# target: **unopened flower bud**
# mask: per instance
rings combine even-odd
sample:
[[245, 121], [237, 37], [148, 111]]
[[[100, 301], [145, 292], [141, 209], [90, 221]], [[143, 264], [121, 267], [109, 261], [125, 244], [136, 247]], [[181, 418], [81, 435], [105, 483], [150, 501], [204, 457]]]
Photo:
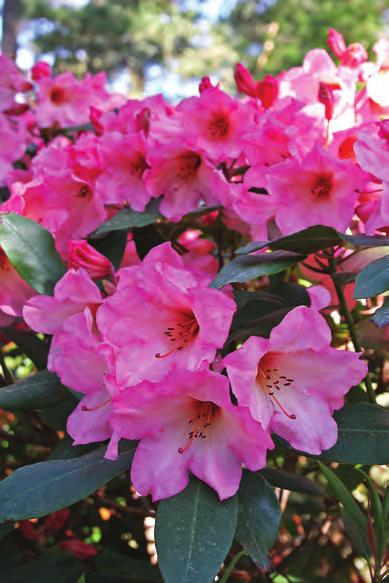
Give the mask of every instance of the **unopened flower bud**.
[[346, 51], [346, 46], [343, 35], [335, 29], [332, 28], [328, 29], [327, 43], [334, 54], [338, 59], [341, 59]]
[[80, 560], [85, 560], [92, 557], [96, 556], [97, 552], [95, 547], [82, 541], [78, 539], [69, 539], [69, 540], [60, 541], [59, 545], [62, 550], [67, 551], [75, 556]]
[[71, 240], [68, 245], [67, 267], [75, 269], [84, 268], [93, 280], [101, 279], [111, 274], [113, 270], [113, 266], [109, 260], [90, 245], [85, 240]]
[[31, 71], [31, 76], [34, 81], [38, 81], [46, 77], [51, 77], [51, 69], [50, 65], [46, 62], [42, 61], [38, 61], [33, 67]]
[[239, 92], [254, 98], [258, 96], [258, 83], [253, 78], [249, 70], [245, 66], [240, 63], [236, 63], [234, 71], [234, 77], [237, 88]]
[[201, 94], [206, 90], [215, 88], [215, 86], [213, 85], [211, 80], [209, 76], [203, 76], [199, 84], [199, 93]]
[[267, 109], [273, 106], [278, 97], [279, 89], [279, 83], [276, 77], [270, 75], [266, 75], [263, 80], [258, 83], [257, 94], [261, 101], [264, 108]]

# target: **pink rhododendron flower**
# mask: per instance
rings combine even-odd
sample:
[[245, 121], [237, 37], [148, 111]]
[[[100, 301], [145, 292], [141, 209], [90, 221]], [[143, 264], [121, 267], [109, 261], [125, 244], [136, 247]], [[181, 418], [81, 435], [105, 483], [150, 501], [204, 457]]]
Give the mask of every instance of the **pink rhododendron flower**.
[[39, 85], [38, 89], [37, 120], [40, 127], [60, 126], [64, 127], [84, 124], [89, 121], [89, 109], [91, 105], [105, 110], [111, 99], [105, 88], [106, 77], [104, 73], [100, 73], [94, 76], [87, 76], [81, 80], [77, 80], [71, 72], [66, 72], [55, 77], [41, 76], [38, 81]]
[[154, 501], [175, 495], [187, 486], [190, 472], [216, 490], [221, 500], [232, 497], [238, 489], [242, 473], [242, 463], [250, 470], [258, 470], [266, 464], [266, 450], [273, 447], [270, 437], [251, 417], [247, 409], [231, 405], [227, 379], [219, 374], [206, 371], [191, 372], [176, 369], [160, 384], [145, 382], [122, 391], [113, 401], [112, 425], [117, 434], [128, 439], [141, 439], [132, 462], [131, 477], [135, 488], [143, 495], [151, 494]]
[[210, 279], [188, 269], [183, 260], [171, 247], [168, 242], [152, 249], [140, 265], [128, 268], [127, 277], [119, 273], [119, 282], [116, 292], [104, 302], [97, 314], [97, 325], [105, 340], [116, 348], [117, 372], [120, 384], [135, 384], [143, 380], [158, 381], [175, 365], [192, 370], [197, 370], [201, 365], [214, 359], [217, 349], [222, 347], [227, 337], [233, 314], [236, 308], [235, 303], [223, 293], [206, 287]]
[[367, 373], [367, 364], [359, 360], [359, 354], [330, 348], [331, 332], [323, 317], [311, 308], [297, 307], [287, 314], [280, 324], [272, 330], [269, 340], [257, 337], [250, 337], [240, 349], [230, 354], [224, 359], [232, 387], [240, 405], [248, 406], [253, 417], [263, 425], [287, 440], [295, 448], [313, 454], [318, 454], [334, 445], [337, 439], [337, 426], [332, 417], [333, 411], [342, 407], [345, 395], [351, 387], [358, 384]]
[[25, 152], [27, 137], [25, 129], [23, 125], [15, 121], [10, 121], [4, 114], [0, 113], [0, 186], [6, 185], [8, 177], [13, 171], [13, 167], [12, 163], [21, 158]]
[[224, 159], [237, 158], [241, 153], [242, 149], [241, 138], [253, 127], [253, 115], [250, 107], [243, 104], [228, 95], [219, 89], [215, 88], [202, 93], [199, 97], [192, 97], [183, 101], [178, 105], [177, 110], [181, 114], [182, 135], [192, 143], [194, 147], [204, 149], [210, 158], [216, 162], [220, 162]]
[[18, 92], [24, 92], [31, 89], [31, 84], [25, 80], [21, 73], [12, 60], [5, 55], [1, 54], [0, 57], [0, 111], [3, 112], [15, 106], [15, 97]]
[[32, 296], [36, 295], [36, 291], [19, 275], [7, 257], [4, 251], [0, 247], [0, 313], [2, 317], [2, 321], [1, 325], [5, 325], [15, 317], [22, 315], [23, 306]]
[[118, 204], [128, 203], [133, 210], [144, 211], [146, 205], [150, 200], [151, 196], [144, 181], [144, 175], [149, 166], [146, 157], [146, 142], [142, 134], [128, 134], [124, 136], [116, 132], [103, 135], [99, 142], [99, 152], [101, 160], [102, 171], [96, 182], [96, 194], [106, 203], [111, 204], [120, 203]]
[[48, 334], [54, 334], [60, 331], [65, 321], [71, 316], [75, 314], [82, 313], [87, 306], [93, 315], [102, 301], [101, 293], [99, 289], [84, 269], [81, 268], [77, 270], [71, 269], [57, 282], [54, 291], [54, 296], [38, 295], [32, 298], [25, 306], [23, 312], [24, 319], [31, 328], [36, 331]]
[[268, 189], [275, 203], [275, 213], [277, 224], [283, 233], [290, 233], [317, 224], [327, 225], [344, 232], [349, 226], [353, 216], [358, 196], [358, 190], [362, 188], [366, 182], [365, 174], [354, 164], [348, 160], [338, 160], [317, 145], [302, 161], [294, 158], [272, 167], [267, 174]]
[[224, 194], [230, 189], [221, 172], [214, 167], [208, 160], [204, 152], [198, 149], [192, 149], [181, 145], [171, 144], [161, 148], [157, 146], [149, 152], [148, 159], [152, 169], [145, 171], [145, 186], [154, 198], [164, 195], [160, 206], [161, 214], [173, 220], [178, 220], [185, 214], [196, 209], [202, 201], [208, 205], [217, 204]]

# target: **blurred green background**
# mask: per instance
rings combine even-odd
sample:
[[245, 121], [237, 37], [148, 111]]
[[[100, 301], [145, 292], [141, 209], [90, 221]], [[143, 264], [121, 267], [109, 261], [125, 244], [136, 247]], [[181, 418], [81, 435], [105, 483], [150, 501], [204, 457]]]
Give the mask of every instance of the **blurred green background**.
[[112, 87], [134, 96], [162, 91], [167, 97], [176, 98], [191, 94], [202, 75], [211, 75], [213, 80], [221, 80], [226, 88], [232, 87], [232, 67], [237, 61], [244, 62], [259, 78], [265, 73], [275, 73], [300, 63], [305, 52], [312, 48], [326, 45], [326, 32], [329, 27], [335, 27], [343, 33], [347, 42], [361, 41], [369, 49], [378, 37], [387, 36], [389, 28], [389, 0], [124, 0], [3, 0], [3, 51], [17, 56], [18, 65], [26, 69], [37, 59], [42, 58], [50, 62], [58, 72], [71, 68], [77, 75], [89, 71], [107, 70]]

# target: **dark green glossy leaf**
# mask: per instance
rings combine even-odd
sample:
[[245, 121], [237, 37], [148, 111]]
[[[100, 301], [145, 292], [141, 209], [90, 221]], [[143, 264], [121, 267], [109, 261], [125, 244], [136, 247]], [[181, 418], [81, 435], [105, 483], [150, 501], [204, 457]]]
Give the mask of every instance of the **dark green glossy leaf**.
[[55, 248], [53, 238], [49, 232], [33, 221], [22, 216], [10, 214], [2, 216], [0, 227], [0, 244], [12, 264], [23, 279], [39, 292], [43, 294], [52, 294], [55, 285], [65, 272], [66, 268]]
[[211, 284], [210, 286], [218, 289], [229, 283], [245, 282], [260, 276], [270, 275], [284, 271], [300, 261], [305, 257], [291, 252], [279, 251], [271, 253], [266, 253], [255, 255], [238, 256], [223, 267]]
[[166, 583], [210, 583], [222, 564], [232, 544], [237, 520], [237, 500], [235, 496], [221, 503], [216, 494], [202, 482], [196, 479], [192, 478], [187, 488], [176, 496], [160, 501], [157, 513], [155, 536], [160, 568]]
[[254, 251], [268, 247], [273, 250], [282, 249], [293, 251], [297, 253], [307, 254], [325, 249], [346, 242], [355, 246], [376, 246], [389, 245], [389, 237], [369, 236], [363, 235], [353, 236], [338, 232], [331, 227], [320, 225], [316, 225], [295, 233], [278, 238], [271, 241], [263, 242], [252, 242], [237, 250], [237, 255], [245, 255]]
[[6, 571], [2, 570], [2, 575], [7, 583], [21, 583], [25, 581], [29, 581], [29, 583], [44, 583], [54, 581], [57, 583], [68, 583], [71, 581], [77, 581], [82, 569], [80, 562], [76, 557], [69, 554], [56, 551], [52, 551], [39, 558], [30, 562], [20, 561]]
[[93, 246], [97, 250], [110, 260], [116, 270], [118, 269], [122, 260], [125, 250], [127, 242], [127, 232], [123, 231], [116, 231], [118, 232], [113, 232], [101, 238], [90, 241]]
[[374, 323], [377, 326], [381, 328], [387, 326], [385, 325], [389, 325], [389, 297], [385, 297], [384, 304], [378, 309], [376, 311], [374, 315], [371, 319]]
[[99, 574], [105, 574], [107, 582], [114, 578], [119, 578], [125, 581], [135, 581], [139, 582], [143, 581], [147, 583], [162, 583], [162, 578], [158, 569], [150, 564], [147, 560], [136, 559], [126, 556], [114, 551], [105, 550], [97, 557], [96, 564]]
[[266, 479], [272, 486], [277, 487], [295, 492], [312, 495], [324, 495], [325, 493], [321, 487], [308, 478], [299, 474], [295, 474], [281, 470], [270, 468], [268, 468], [261, 471], [260, 475]]
[[238, 520], [236, 533], [236, 537], [258, 567], [267, 568], [269, 561], [268, 556], [268, 552], [275, 542], [277, 538], [281, 515], [278, 501], [272, 488], [262, 476], [256, 473], [244, 471], [238, 494]]
[[368, 264], [358, 275], [355, 282], [355, 297], [360, 298], [373, 297], [389, 290], [389, 254]]
[[128, 442], [122, 445], [117, 461], [112, 461], [104, 458], [106, 447], [101, 447], [87, 454], [73, 459], [44, 461], [17, 469], [13, 474], [0, 482], [0, 522], [8, 520], [19, 520], [42, 516], [71, 505], [87, 496], [129, 468], [137, 445], [132, 442]]
[[35, 333], [20, 329], [14, 326], [0, 327], [1, 333], [9, 340], [15, 343], [32, 361], [34, 363], [38, 370], [46, 370], [49, 347], [49, 343], [40, 339]]
[[0, 408], [15, 411], [21, 410], [40, 409], [51, 407], [69, 398], [69, 393], [67, 389], [63, 387], [56, 374], [45, 371], [41, 371], [26, 379], [0, 389]]
[[[301, 453], [317, 459], [351, 464], [382, 465], [389, 463], [389, 410], [377, 405], [368, 403], [347, 403], [344, 408], [335, 413], [339, 434], [336, 445], [317, 456]], [[276, 439], [289, 449], [293, 449], [285, 441], [278, 438]]]
[[125, 209], [121, 210], [112, 218], [101, 225], [91, 236], [93, 238], [115, 231], [122, 230], [128, 230], [135, 227], [140, 228], [149, 225], [162, 218], [162, 216], [159, 211], [160, 199], [153, 199], [147, 206], [144, 212], [137, 212], [130, 209]]

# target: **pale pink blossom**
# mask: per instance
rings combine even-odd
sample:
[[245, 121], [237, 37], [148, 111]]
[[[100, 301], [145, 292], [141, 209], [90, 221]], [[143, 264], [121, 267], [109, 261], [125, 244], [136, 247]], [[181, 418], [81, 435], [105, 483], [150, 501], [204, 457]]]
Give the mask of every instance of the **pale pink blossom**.
[[249, 407], [254, 419], [260, 422], [265, 429], [269, 429], [284, 438], [295, 448], [313, 454], [318, 454], [334, 445], [338, 436], [337, 426], [332, 416], [333, 412], [343, 406], [344, 397], [350, 388], [361, 382], [367, 372], [367, 364], [359, 359], [360, 354], [331, 348], [331, 332], [323, 317], [311, 308], [299, 307], [292, 310], [272, 331], [269, 339], [251, 336], [240, 349], [226, 356], [225, 362], [234, 393], [240, 405]]
[[121, 392], [113, 401], [113, 412], [111, 420], [115, 432], [121, 437], [140, 440], [132, 465], [131, 476], [135, 488], [142, 495], [152, 494], [153, 500], [163, 499], [176, 494], [185, 488], [189, 480], [189, 472], [205, 482], [216, 490], [221, 500], [232, 497], [238, 489], [242, 473], [242, 463], [246, 468], [256, 471], [266, 464], [266, 451], [274, 446], [269, 436], [251, 417], [247, 409], [231, 405], [227, 379], [219, 374], [207, 371], [191, 372], [176, 369], [159, 384], [144, 382]]

